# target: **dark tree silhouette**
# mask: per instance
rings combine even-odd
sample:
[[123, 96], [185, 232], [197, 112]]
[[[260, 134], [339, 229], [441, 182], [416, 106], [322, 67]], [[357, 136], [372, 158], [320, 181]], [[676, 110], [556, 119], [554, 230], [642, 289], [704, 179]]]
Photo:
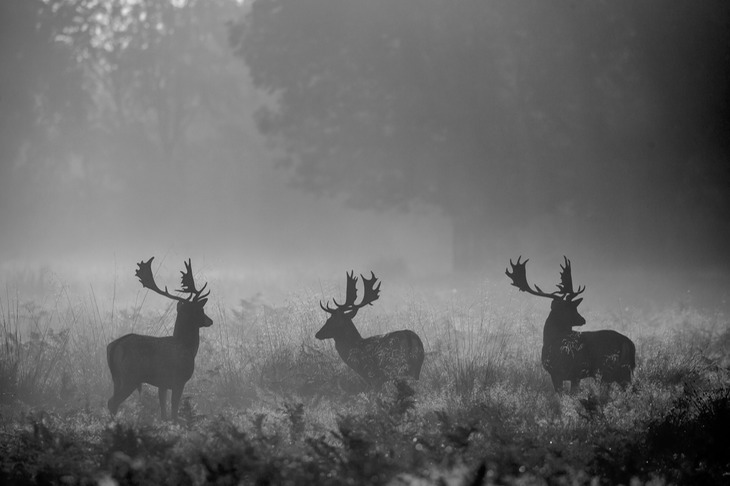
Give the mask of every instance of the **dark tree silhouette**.
[[[74, 128], [83, 117], [89, 99], [83, 91], [82, 74], [68, 45], [57, 40], [64, 26], [66, 10], [62, 7], [55, 9], [47, 2], [39, 0], [7, 0], [0, 3], [0, 206], [6, 209], [16, 205], [21, 207], [43, 201], [45, 194], [37, 189], [37, 184], [29, 187], [28, 181], [35, 181], [29, 170], [16, 177], [13, 167], [22, 166], [34, 170], [36, 174], [53, 171], [49, 167], [48, 158], [51, 152], [43, 142], [53, 136], [56, 141], [54, 153], [68, 152], [77, 133]], [[7, 227], [4, 218], [8, 213], [0, 211], [0, 225]]]
[[[188, 223], [168, 215], [207, 212], [211, 215], [199, 221], [202, 226], [212, 224], [219, 213], [210, 208], [235, 205], [238, 188], [237, 177], [242, 171], [238, 162], [256, 131], [245, 107], [254, 105], [255, 92], [246, 81], [246, 69], [230, 52], [225, 21], [239, 17], [242, 7], [234, 0], [205, 0], [144, 2], [77, 0], [9, 0], [0, 4], [0, 143], [0, 204], [16, 210], [0, 212], [0, 221], [44, 234], [51, 232], [60, 235], [58, 244], [93, 220], [96, 235], [111, 235], [119, 228], [133, 226], [149, 233], [165, 217], [179, 234]], [[4, 250], [22, 252], [28, 238], [22, 231], [10, 231]], [[204, 209], [185, 192], [193, 188], [200, 193], [207, 192]], [[31, 221], [18, 221], [31, 212], [40, 215]]]
[[[694, 92], [696, 77], [678, 78], [686, 67], [713, 73], [712, 92], [726, 104], [727, 88], [719, 82], [727, 69], [697, 63], [698, 52], [703, 62], [722, 61], [718, 53], [706, 54], [703, 50], [720, 36], [721, 24], [712, 22], [714, 13], [728, 11], [718, 3], [696, 8], [686, 4], [637, 6], [627, 1], [585, 5], [578, 2], [450, 2], [443, 0], [361, 1], [353, 0], [257, 0], [246, 17], [231, 28], [231, 43], [250, 69], [255, 84], [276, 96], [276, 101], [258, 112], [259, 129], [286, 152], [281, 164], [291, 169], [294, 185], [319, 193], [344, 196], [352, 206], [374, 208], [407, 207], [420, 201], [439, 207], [453, 220], [456, 268], [474, 268], [478, 254], [495, 241], [490, 236], [547, 216], [570, 221], [565, 239], [581, 238], [609, 251], [622, 252], [637, 239], [657, 240], [671, 235], [676, 223], [670, 216], [682, 207], [685, 195], [701, 195], [705, 189], [681, 190], [689, 154], [696, 156], [700, 182], [717, 188], [716, 155], [703, 151], [692, 137], [701, 131], [680, 119], [687, 105], [675, 95], [692, 88], [698, 105], [716, 111], [705, 94]], [[717, 201], [701, 200], [682, 216], [694, 222], [692, 214], [713, 211], [702, 226], [702, 240], [718, 220]], [[671, 48], [696, 31], [704, 41], [677, 53]], [[694, 134], [682, 142], [661, 145], [688, 131]], [[663, 206], [665, 218], [656, 218], [657, 206]], [[718, 116], [710, 120], [717, 127]]]

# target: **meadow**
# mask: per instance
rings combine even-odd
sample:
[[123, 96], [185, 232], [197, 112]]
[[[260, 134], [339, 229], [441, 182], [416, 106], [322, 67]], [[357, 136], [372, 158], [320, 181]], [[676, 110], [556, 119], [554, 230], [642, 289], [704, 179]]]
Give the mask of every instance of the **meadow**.
[[584, 380], [580, 394], [556, 396], [539, 359], [547, 303], [518, 294], [506, 281], [482, 283], [467, 291], [441, 291], [404, 287], [393, 290], [388, 301], [362, 311], [355, 321], [363, 337], [408, 327], [422, 337], [427, 353], [420, 381], [389, 382], [381, 391], [372, 391], [339, 359], [331, 342], [318, 342], [313, 336], [326, 319], [318, 300], [341, 294], [339, 280], [322, 289], [304, 289], [273, 305], [256, 296], [227, 301], [212, 298], [206, 309], [215, 325], [202, 330], [195, 374], [185, 388], [179, 424], [160, 421], [156, 390], [148, 385], [126, 401], [115, 419], [110, 418], [105, 404], [112, 392], [104, 347], [110, 340], [129, 332], [170, 335], [176, 309], [162, 299], [142, 291], [131, 299], [92, 289], [74, 297], [61, 285], [30, 296], [8, 284], [0, 303], [0, 484], [384, 484], [388, 485], [553, 484], [726, 484], [730, 479], [730, 330], [725, 313], [681, 302], [648, 309], [619, 306], [593, 310], [587, 302], [581, 310], [589, 324], [585, 330], [611, 328], [630, 336], [637, 345], [638, 364], [632, 384], [625, 389]]

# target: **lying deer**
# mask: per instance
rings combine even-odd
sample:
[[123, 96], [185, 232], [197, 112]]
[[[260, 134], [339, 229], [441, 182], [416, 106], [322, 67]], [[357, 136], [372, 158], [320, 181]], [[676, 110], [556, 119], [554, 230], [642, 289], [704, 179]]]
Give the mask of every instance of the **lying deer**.
[[141, 390], [142, 382], [157, 387], [162, 419], [167, 420], [166, 408], [167, 391], [172, 389], [171, 406], [171, 415], [173, 420], [177, 419], [178, 409], [184, 386], [193, 374], [195, 358], [199, 347], [199, 328], [212, 326], [213, 321], [203, 312], [209, 293], [202, 294], [207, 284], [197, 291], [194, 280], [190, 260], [184, 264], [186, 269], [182, 274], [182, 290], [176, 291], [189, 294], [187, 299], [168, 293], [167, 288], [163, 291], [156, 285], [151, 268], [153, 257], [148, 261], [139, 263], [136, 275], [144, 287], [164, 296], [177, 301], [177, 315], [173, 335], [165, 337], [157, 337], [135, 334], [128, 334], [113, 341], [107, 347], [107, 359], [114, 386], [114, 395], [107, 401], [110, 414], [115, 415], [121, 403], [136, 389]]
[[521, 256], [515, 264], [510, 260], [512, 271], [507, 270], [506, 274], [512, 281], [512, 285], [525, 292], [541, 297], [546, 297], [552, 299], [551, 310], [544, 327], [541, 364], [550, 375], [556, 392], [562, 392], [563, 382], [567, 380], [571, 381], [571, 393], [578, 391], [581, 378], [600, 377], [603, 383], [616, 382], [623, 386], [630, 382], [635, 365], [635, 345], [629, 338], [613, 330], [603, 330], [587, 332], [572, 331], [572, 327], [585, 325], [586, 321], [578, 312], [577, 308], [583, 299], [572, 300], [584, 291], [586, 287], [579, 287], [578, 291], [573, 290], [571, 267], [570, 261], [565, 257], [565, 264], [561, 266], [560, 283], [556, 292], [550, 293], [543, 292], [536, 284], [534, 291], [528, 283], [526, 276], [526, 265], [528, 260], [520, 263]]
[[400, 330], [382, 335], [363, 338], [352, 322], [359, 309], [379, 299], [380, 283], [375, 287], [377, 279], [371, 271], [371, 279], [363, 278], [364, 294], [361, 303], [355, 304], [357, 293], [356, 284], [358, 279], [350, 272], [347, 276], [347, 282], [345, 302], [341, 305], [334, 301], [336, 308], [324, 307], [320, 301], [320, 307], [331, 316], [315, 336], [318, 340], [334, 339], [336, 350], [345, 363], [357, 373], [372, 387], [379, 388], [388, 380], [399, 378], [409, 378], [419, 379], [421, 369], [424, 359], [424, 349], [421, 339], [412, 330]]

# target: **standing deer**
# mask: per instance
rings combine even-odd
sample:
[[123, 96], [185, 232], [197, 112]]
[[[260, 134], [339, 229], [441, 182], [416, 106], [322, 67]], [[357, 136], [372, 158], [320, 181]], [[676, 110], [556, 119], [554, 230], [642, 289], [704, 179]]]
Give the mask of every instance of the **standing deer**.
[[512, 281], [512, 285], [525, 292], [538, 296], [552, 299], [551, 310], [544, 327], [541, 362], [544, 368], [549, 373], [556, 392], [561, 393], [564, 381], [569, 380], [571, 384], [571, 393], [578, 391], [581, 378], [598, 377], [605, 383], [616, 382], [623, 386], [630, 382], [635, 365], [635, 345], [629, 338], [613, 330], [603, 330], [587, 332], [572, 331], [572, 326], [582, 326], [587, 322], [578, 312], [577, 308], [583, 299], [572, 300], [584, 291], [586, 287], [579, 287], [577, 292], [573, 290], [571, 267], [570, 261], [566, 258], [561, 268], [559, 290], [552, 293], [543, 292], [536, 284], [534, 290], [528, 285], [526, 274], [527, 259], [520, 264], [520, 256], [515, 264], [510, 260], [512, 271], [507, 270], [506, 274]]
[[177, 419], [178, 409], [184, 386], [193, 374], [195, 358], [199, 347], [199, 328], [212, 326], [213, 321], [203, 312], [210, 291], [202, 295], [207, 283], [198, 291], [195, 286], [190, 259], [185, 264], [186, 271], [182, 272], [182, 290], [176, 291], [189, 294], [187, 298], [171, 295], [165, 286], [164, 292], [156, 285], [151, 268], [153, 257], [148, 261], [139, 263], [136, 275], [144, 287], [164, 296], [177, 301], [177, 316], [173, 336], [157, 337], [135, 334], [128, 334], [113, 341], [107, 347], [107, 359], [114, 386], [114, 395], [107, 401], [110, 414], [115, 415], [121, 403], [136, 389], [141, 390], [142, 382], [157, 387], [162, 419], [167, 420], [166, 407], [168, 389], [172, 390], [171, 405], [171, 415], [173, 420]]
[[346, 298], [342, 306], [333, 300], [336, 307], [331, 309], [328, 302], [326, 307], [320, 302], [320, 307], [331, 316], [315, 336], [318, 340], [334, 339], [336, 349], [343, 361], [367, 382], [372, 387], [379, 388], [388, 380], [398, 378], [409, 378], [419, 379], [421, 369], [424, 359], [424, 349], [421, 339], [412, 330], [400, 330], [381, 335], [363, 338], [352, 322], [359, 309], [379, 299], [380, 283], [375, 287], [377, 279], [372, 271], [370, 280], [363, 277], [364, 294], [361, 303], [355, 304], [357, 293], [356, 284], [358, 279], [350, 272], [347, 276]]

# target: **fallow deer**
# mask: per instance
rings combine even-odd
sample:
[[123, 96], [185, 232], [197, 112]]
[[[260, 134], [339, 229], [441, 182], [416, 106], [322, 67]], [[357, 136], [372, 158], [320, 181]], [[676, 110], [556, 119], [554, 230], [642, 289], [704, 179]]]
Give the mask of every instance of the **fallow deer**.
[[363, 277], [364, 294], [361, 303], [355, 304], [357, 293], [356, 284], [358, 279], [351, 272], [347, 274], [347, 282], [345, 302], [340, 304], [333, 300], [336, 307], [331, 309], [328, 302], [326, 308], [320, 300], [320, 307], [331, 316], [315, 336], [318, 340], [334, 339], [336, 349], [343, 361], [367, 382], [372, 388], [380, 388], [388, 379], [407, 378], [419, 379], [421, 369], [424, 359], [424, 348], [421, 340], [417, 334], [410, 330], [400, 330], [381, 335], [363, 338], [354, 325], [352, 320], [360, 308], [371, 304], [379, 298], [380, 282], [375, 286], [377, 279], [372, 271], [370, 280]]
[[526, 271], [527, 258], [522, 264], [519, 257], [516, 264], [509, 260], [513, 271], [507, 270], [506, 274], [512, 281], [512, 285], [523, 291], [536, 296], [550, 298], [552, 302], [550, 312], [544, 326], [541, 360], [544, 368], [549, 373], [556, 392], [561, 393], [564, 381], [569, 380], [571, 384], [571, 393], [578, 391], [581, 378], [599, 377], [603, 383], [617, 382], [624, 387], [632, 380], [632, 373], [635, 368], [635, 345], [629, 338], [613, 330], [604, 330], [585, 332], [572, 331], [572, 327], [582, 326], [587, 322], [576, 309], [583, 299], [572, 300], [585, 290], [584, 286], [573, 291], [571, 264], [566, 256], [561, 267], [560, 280], [557, 291], [550, 293], [543, 292], [536, 284], [533, 290], [527, 282]]
[[107, 359], [114, 386], [114, 395], [107, 401], [110, 414], [115, 415], [121, 403], [136, 389], [141, 390], [142, 382], [157, 387], [162, 419], [167, 420], [166, 408], [167, 391], [172, 389], [171, 406], [171, 418], [176, 421], [179, 406], [184, 386], [193, 374], [195, 358], [199, 347], [199, 328], [212, 326], [213, 321], [203, 312], [209, 292], [203, 294], [207, 283], [199, 290], [196, 289], [190, 261], [185, 262], [185, 270], [182, 274], [182, 289], [177, 292], [190, 294], [185, 298], [170, 294], [167, 289], [161, 290], [155, 282], [151, 268], [153, 257], [148, 261], [139, 263], [136, 275], [144, 287], [166, 297], [177, 301], [177, 315], [172, 336], [158, 337], [135, 334], [128, 334], [113, 341], [107, 347]]

